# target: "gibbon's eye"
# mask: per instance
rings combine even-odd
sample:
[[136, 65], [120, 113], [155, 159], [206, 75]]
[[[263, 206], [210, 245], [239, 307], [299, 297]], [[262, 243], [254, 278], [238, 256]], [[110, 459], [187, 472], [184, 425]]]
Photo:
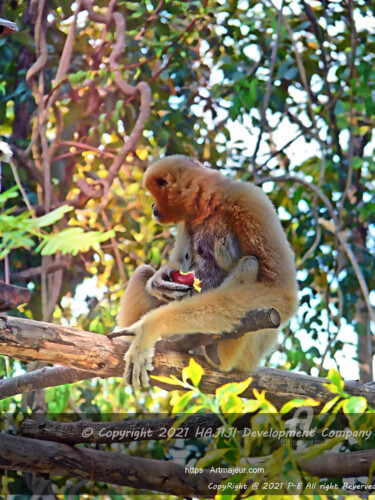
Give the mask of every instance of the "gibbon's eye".
[[197, 251], [199, 255], [203, 255], [204, 251], [202, 247], [199, 246], [197, 250]]
[[167, 180], [166, 180], [162, 178], [157, 178], [156, 181], [159, 186], [164, 186], [168, 184]]

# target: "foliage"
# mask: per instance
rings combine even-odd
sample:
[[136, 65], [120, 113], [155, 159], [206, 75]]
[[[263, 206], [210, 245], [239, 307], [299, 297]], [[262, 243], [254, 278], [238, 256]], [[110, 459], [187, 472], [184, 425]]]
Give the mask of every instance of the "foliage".
[[[35, 245], [35, 241], [32, 237], [37, 237], [42, 241], [35, 250], [43, 255], [53, 255], [60, 251], [63, 255], [69, 253], [75, 255], [80, 252], [84, 252], [92, 248], [98, 252], [101, 252], [99, 244], [114, 235], [114, 231], [110, 231], [103, 233], [97, 231], [86, 232], [81, 228], [74, 228], [62, 230], [58, 233], [54, 234], [46, 234], [40, 231], [40, 229], [54, 224], [58, 221], [68, 212], [72, 210], [72, 207], [64, 205], [41, 217], [32, 217], [27, 211], [19, 215], [12, 215], [12, 208], [3, 211], [0, 215], [0, 260], [9, 254], [12, 250], [19, 248], [29, 249]], [[15, 187], [5, 192], [0, 195], [0, 209], [8, 199], [16, 197]]]
[[[317, 413], [312, 410], [303, 418], [296, 418], [292, 412], [300, 407], [311, 408], [317, 407], [320, 403], [312, 399], [294, 399], [283, 405], [279, 411], [267, 399], [265, 391], [260, 393], [253, 387], [254, 399], [244, 399], [239, 396], [251, 383], [251, 378], [239, 383], [229, 383], [217, 389], [214, 397], [207, 396], [199, 388], [199, 384], [204, 370], [192, 358], [188, 367], [184, 368], [181, 381], [174, 377], [152, 377], [165, 383], [183, 387], [187, 392], [175, 396], [172, 413], [183, 413], [172, 427], [176, 428], [192, 413], [215, 412], [222, 422], [222, 426], [217, 432], [209, 428], [204, 434], [205, 454], [195, 462], [190, 462], [189, 467], [202, 468], [229, 468], [241, 470], [223, 482], [215, 498], [235, 499], [246, 498], [251, 494], [276, 494], [280, 495], [325, 493], [339, 494], [343, 486], [343, 478], [330, 478], [329, 481], [315, 477], [304, 470], [305, 463], [327, 451], [334, 449], [341, 452], [356, 450], [374, 446], [375, 437], [373, 431], [375, 419], [375, 411], [367, 406], [366, 400], [361, 397], [351, 397], [343, 391], [344, 381], [336, 370], [331, 369], [328, 374], [330, 384], [326, 384], [331, 392], [340, 395], [331, 400]], [[247, 426], [241, 431], [236, 428], [237, 421], [249, 414]], [[365, 486], [366, 482], [357, 481], [358, 490]], [[343, 409], [346, 420], [338, 414]], [[255, 473], [254, 468], [263, 469]], [[354, 439], [350, 436], [364, 436]]]

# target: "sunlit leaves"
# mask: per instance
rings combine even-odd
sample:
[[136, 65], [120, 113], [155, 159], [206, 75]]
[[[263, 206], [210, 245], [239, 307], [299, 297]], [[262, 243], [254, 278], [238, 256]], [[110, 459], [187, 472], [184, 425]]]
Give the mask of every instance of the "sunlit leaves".
[[114, 231], [103, 232], [105, 233], [90, 231], [92, 232], [86, 232], [81, 228], [68, 228], [43, 240], [36, 250], [41, 252], [42, 255], [51, 255], [59, 251], [63, 254], [68, 254], [76, 255], [80, 252], [86, 252], [91, 248], [101, 254], [100, 243], [114, 236]]

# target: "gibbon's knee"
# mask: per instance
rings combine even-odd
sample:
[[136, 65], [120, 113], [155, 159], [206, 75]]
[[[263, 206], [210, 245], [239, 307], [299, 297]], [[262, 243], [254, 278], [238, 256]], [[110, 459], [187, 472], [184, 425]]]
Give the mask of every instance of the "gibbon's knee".
[[146, 287], [147, 281], [155, 274], [155, 270], [150, 266], [146, 265], [142, 265], [135, 270], [129, 281], [120, 301], [120, 309], [117, 318], [117, 324], [120, 329], [125, 328], [137, 321], [145, 314], [151, 310], [159, 307], [162, 303], [147, 292]]
[[241, 258], [230, 273], [228, 277], [224, 280], [220, 288], [232, 287], [244, 284], [253, 283], [257, 281], [258, 274], [259, 268], [259, 262], [257, 258], [252, 256], [246, 256]]

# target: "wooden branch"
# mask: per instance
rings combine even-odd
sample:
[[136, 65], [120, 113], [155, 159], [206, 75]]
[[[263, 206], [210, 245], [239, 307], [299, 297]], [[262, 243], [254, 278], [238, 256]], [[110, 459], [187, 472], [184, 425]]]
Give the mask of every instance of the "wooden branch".
[[[0, 354], [8, 355], [23, 361], [33, 361], [38, 360], [92, 372], [101, 377], [122, 376], [124, 365], [123, 356], [130, 344], [122, 339], [110, 340], [105, 336], [72, 328], [18, 318], [0, 317]], [[202, 357], [194, 355], [197, 362], [201, 364], [205, 371], [200, 384], [200, 389], [206, 393], [214, 393], [217, 388], [229, 382], [239, 382], [251, 376], [253, 380], [249, 388], [243, 393], [244, 397], [252, 398], [254, 386], [260, 391], [265, 390], [267, 398], [278, 408], [293, 398], [312, 398], [324, 404], [332, 399], [334, 395], [323, 385], [329, 381], [325, 379], [264, 367], [250, 373], [233, 372], [229, 373], [216, 372]], [[174, 375], [180, 379], [182, 369], [188, 365], [191, 355], [171, 351], [171, 342], [159, 341], [156, 346], [153, 375], [166, 376]], [[365, 397], [370, 405], [375, 407], [375, 388], [355, 381], [347, 381], [343, 389], [351, 395]], [[156, 381], [151, 378], [151, 384], [167, 390], [175, 390], [176, 387]], [[8, 382], [0, 380], [0, 399], [2, 395], [2, 384]], [[86, 375], [82, 371], [83, 379]]]
[[61, 385], [70, 384], [79, 381], [91, 379], [97, 377], [97, 373], [90, 372], [62, 366], [57, 366], [53, 367], [46, 367], [21, 375], [6, 379], [0, 380], [0, 400], [12, 396], [46, 388]]
[[212, 474], [206, 470], [199, 474], [190, 474], [185, 472], [185, 467], [177, 464], [172, 461], [163, 461], [133, 457], [129, 457], [121, 453], [100, 451], [44, 441], [12, 436], [0, 433], [0, 469], [25, 471], [35, 473], [48, 473], [52, 475], [67, 477], [79, 477], [84, 479], [173, 494], [182, 497], [196, 497], [213, 498], [217, 490], [213, 488], [209, 489], [209, 484], [219, 485], [227, 476], [223, 474]]
[[19, 305], [29, 301], [31, 296], [31, 292], [26, 288], [24, 288], [4, 283], [5, 282], [0, 281], [0, 311], [6, 311], [14, 309]]
[[[169, 430], [176, 421], [178, 417], [159, 418], [106, 422], [77, 421], [61, 422], [41, 420], [25, 419], [21, 425], [21, 434], [25, 437], [69, 444], [91, 443], [104, 444], [123, 443], [137, 441], [166, 440], [164, 429]], [[189, 416], [184, 422], [179, 425], [179, 432], [173, 437], [197, 438], [197, 430], [202, 431], [210, 428], [213, 432], [223, 426], [222, 422], [216, 414], [197, 414]], [[249, 427], [249, 415], [245, 415], [235, 421], [233, 426], [240, 430]], [[91, 434], [84, 432], [88, 427], [92, 430]]]
[[[10, 277], [12, 281], [25, 281], [33, 279], [41, 275], [43, 271], [42, 266], [38, 266], [36, 267], [27, 269], [23, 271], [16, 273], [11, 273]], [[67, 257], [57, 258], [57, 259], [47, 264], [45, 271], [47, 275], [48, 274], [53, 273], [61, 269], [68, 268], [72, 261], [71, 257]]]
[[[173, 494], [182, 497], [213, 498], [217, 490], [217, 486], [230, 476], [230, 474], [211, 473], [205, 468], [198, 474], [191, 474], [185, 471], [185, 467], [177, 464], [171, 460], [167, 461], [130, 457], [118, 452], [107, 452], [84, 448], [77, 448], [68, 445], [8, 435], [0, 433], [0, 469], [14, 470], [67, 477], [77, 477], [93, 481], [99, 481], [136, 488]], [[301, 468], [315, 476], [322, 477], [356, 477], [368, 475], [372, 462], [375, 458], [375, 450], [366, 450], [357, 452], [343, 453], [334, 453], [326, 452], [304, 464], [300, 463]]]
[[375, 460], [375, 449], [370, 449], [368, 450], [357, 451], [345, 453], [340, 453], [326, 452], [308, 461], [304, 464], [300, 463], [303, 470], [314, 476], [323, 477], [353, 477], [368, 476], [372, 462]]

